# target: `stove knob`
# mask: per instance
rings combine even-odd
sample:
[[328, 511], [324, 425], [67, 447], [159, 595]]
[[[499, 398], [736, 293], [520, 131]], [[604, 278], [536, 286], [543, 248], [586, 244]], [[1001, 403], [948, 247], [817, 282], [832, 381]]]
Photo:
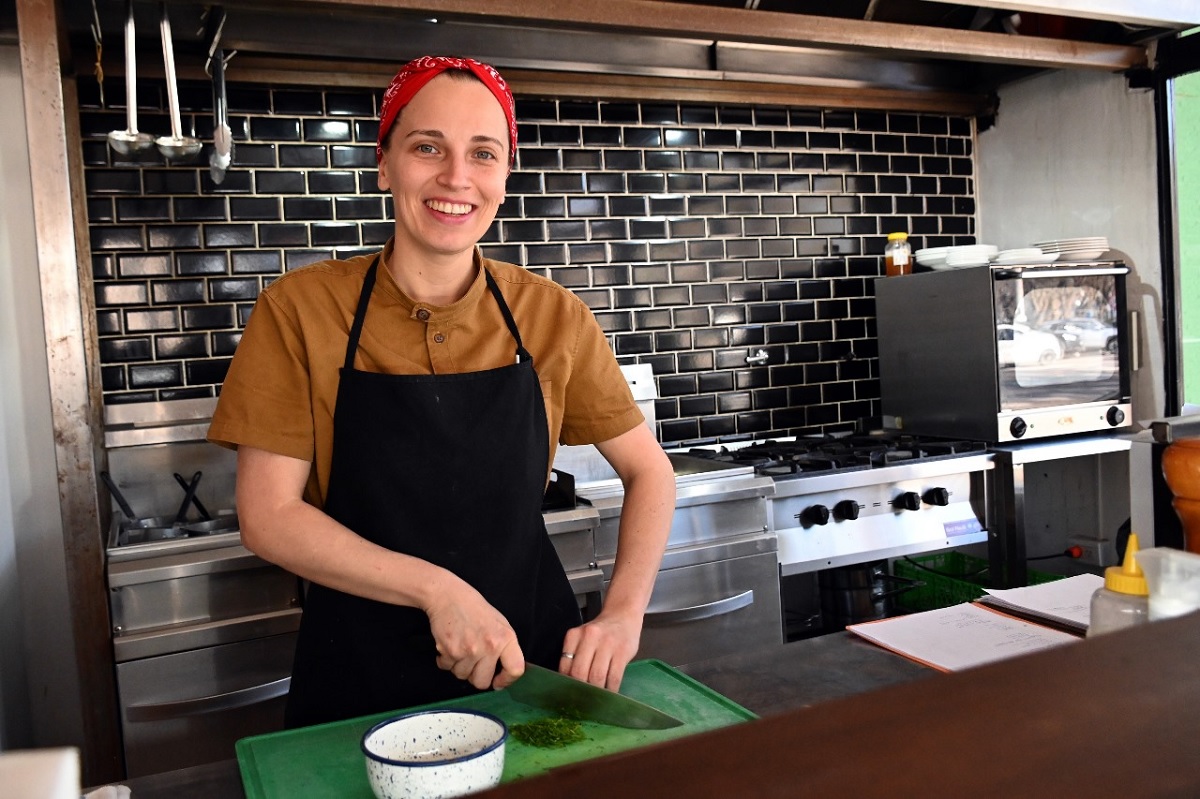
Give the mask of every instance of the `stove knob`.
[[1125, 420], [1125, 414], [1119, 407], [1113, 406], [1108, 411], [1106, 415], [1107, 422], [1112, 426], [1120, 426]]
[[1028, 432], [1028, 425], [1022, 418], [1018, 417], [1013, 419], [1010, 425], [1010, 432], [1015, 439], [1021, 438]]
[[856, 501], [852, 500], [844, 500], [837, 503], [832, 510], [835, 518], [843, 520], [855, 520], [859, 518], [860, 511], [860, 507]]
[[947, 489], [943, 487], [936, 487], [928, 490], [921, 496], [926, 504], [940, 506], [947, 506], [949, 503], [949, 493]]
[[892, 504], [899, 510], [908, 510], [915, 511], [920, 509], [921, 505], [921, 497], [915, 492], [906, 492], [896, 497]]
[[830, 510], [824, 505], [817, 504], [807, 508], [796, 516], [802, 521], [806, 522], [810, 525], [823, 525], [827, 524], [830, 518]]

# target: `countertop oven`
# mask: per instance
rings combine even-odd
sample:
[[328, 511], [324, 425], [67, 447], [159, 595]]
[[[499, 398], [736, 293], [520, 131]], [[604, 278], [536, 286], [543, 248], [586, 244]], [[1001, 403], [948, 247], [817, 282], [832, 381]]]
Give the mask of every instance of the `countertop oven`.
[[1117, 429], [1132, 424], [1130, 376], [1138, 367], [1137, 319], [1126, 307], [1125, 280], [1130, 269], [1118, 260], [968, 267], [879, 279], [875, 281], [882, 405], [886, 425], [909, 433], [1002, 442]]

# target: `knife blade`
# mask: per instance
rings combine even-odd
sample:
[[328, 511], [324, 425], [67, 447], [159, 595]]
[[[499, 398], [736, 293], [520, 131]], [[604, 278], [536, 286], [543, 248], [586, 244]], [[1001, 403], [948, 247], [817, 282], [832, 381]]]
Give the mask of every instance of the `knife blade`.
[[524, 674], [507, 689], [515, 700], [528, 705], [581, 720], [635, 729], [666, 729], [683, 725], [682, 721], [639, 701], [527, 662]]

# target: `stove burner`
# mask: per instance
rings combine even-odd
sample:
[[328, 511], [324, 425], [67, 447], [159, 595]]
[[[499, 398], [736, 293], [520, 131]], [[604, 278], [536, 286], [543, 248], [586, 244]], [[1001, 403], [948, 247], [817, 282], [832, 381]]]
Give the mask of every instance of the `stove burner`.
[[986, 442], [964, 440], [934, 439], [884, 431], [871, 434], [801, 438], [794, 441], [763, 440], [733, 450], [723, 446], [717, 450], [691, 449], [688, 454], [696, 457], [751, 466], [761, 475], [784, 479], [808, 474], [843, 472], [884, 467], [898, 464], [955, 457], [988, 451]]

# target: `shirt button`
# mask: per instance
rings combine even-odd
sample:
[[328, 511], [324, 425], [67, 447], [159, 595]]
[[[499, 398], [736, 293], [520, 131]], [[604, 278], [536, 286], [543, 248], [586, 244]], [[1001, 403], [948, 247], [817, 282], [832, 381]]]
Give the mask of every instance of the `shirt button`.
[[443, 343], [445, 340], [445, 336], [441, 333], [436, 333], [433, 338], [436, 343]]
[[422, 308], [417, 311], [416, 315], [419, 320], [423, 321], [427, 321], [430, 317], [430, 312], [426, 309]]

